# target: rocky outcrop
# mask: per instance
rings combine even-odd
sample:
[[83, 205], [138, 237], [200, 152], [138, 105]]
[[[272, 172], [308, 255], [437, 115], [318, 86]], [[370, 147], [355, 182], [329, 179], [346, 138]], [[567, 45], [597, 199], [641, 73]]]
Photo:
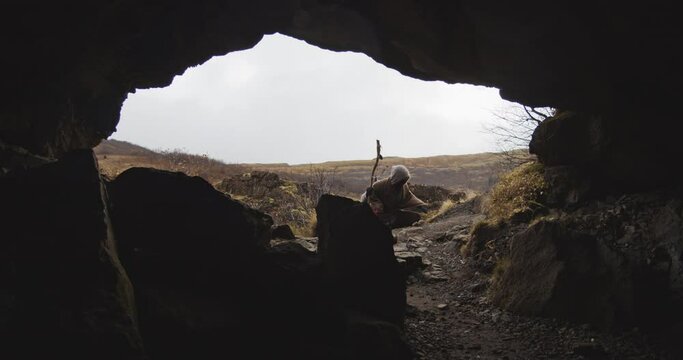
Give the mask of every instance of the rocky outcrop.
[[[401, 334], [398, 304], [405, 306], [405, 292], [386, 292], [387, 286], [381, 280], [394, 285], [389, 290], [396, 290], [399, 278], [387, 277], [395, 268], [386, 256], [377, 258], [377, 265], [366, 255], [360, 256], [362, 266], [341, 282], [326, 273], [325, 259], [298, 242], [279, 240], [269, 247], [272, 221], [267, 215], [247, 207], [216, 190], [201, 178], [152, 169], [134, 168], [123, 173], [110, 184], [115, 231], [120, 241], [121, 256], [135, 287], [141, 333], [147, 353], [152, 359], [223, 358], [370, 359], [367, 354], [379, 354], [377, 358], [407, 358]], [[360, 227], [371, 235], [387, 236], [376, 227]], [[340, 214], [336, 221], [350, 223], [358, 218]], [[369, 328], [378, 343], [367, 342]], [[331, 258], [339, 259], [349, 253], [341, 254], [329, 253]], [[380, 284], [369, 293], [368, 284]], [[338, 228], [332, 228], [330, 234], [337, 234]], [[374, 249], [369, 256], [379, 256]], [[334, 246], [333, 251], [345, 250]], [[376, 274], [362, 272], [374, 270]]]
[[316, 208], [317, 216], [318, 249], [325, 271], [325, 276], [331, 281], [339, 299], [348, 307], [355, 310], [395, 324], [402, 325], [405, 309], [405, 278], [394, 254], [393, 245], [394, 239], [390, 229], [380, 222], [368, 205], [346, 198], [330, 195], [322, 195]]
[[111, 229], [107, 197], [92, 151], [80, 151], [67, 155], [57, 162], [10, 174], [0, 180], [0, 209], [3, 233], [0, 240], [0, 336], [3, 340], [2, 357], [16, 359], [59, 358], [80, 359], [143, 359], [143, 347], [137, 324], [133, 288], [118, 258], [116, 241]]
[[[530, 152], [536, 155], [548, 170], [549, 178], [554, 179], [553, 184], [563, 188], [568, 204], [586, 196], [596, 198], [608, 193], [634, 192], [659, 186], [668, 186], [679, 183], [681, 178], [676, 168], [667, 164], [674, 163], [681, 154], [674, 147], [677, 142], [675, 130], [666, 124], [655, 126], [645, 120], [639, 119], [640, 113], [636, 110], [623, 109], [615, 116], [599, 116], [562, 110], [556, 115], [547, 119], [534, 131], [530, 146]], [[649, 119], [658, 112], [654, 110], [652, 115], [641, 115]]]
[[604, 328], [633, 325], [662, 327], [683, 320], [680, 309], [683, 302], [683, 266], [681, 262], [683, 222], [680, 199], [671, 193], [626, 195], [618, 199], [592, 203], [570, 212], [559, 212], [535, 223], [526, 230], [515, 235], [511, 241], [509, 258], [500, 264], [491, 293], [493, 301], [505, 308], [519, 312], [565, 318], [572, 321], [593, 323]]
[[311, 225], [316, 200], [314, 196], [309, 183], [303, 183], [282, 179], [275, 173], [260, 171], [253, 171], [228, 177], [214, 185], [217, 189], [237, 199], [246, 205], [270, 215], [277, 224], [290, 225], [294, 227], [300, 232], [311, 232]]

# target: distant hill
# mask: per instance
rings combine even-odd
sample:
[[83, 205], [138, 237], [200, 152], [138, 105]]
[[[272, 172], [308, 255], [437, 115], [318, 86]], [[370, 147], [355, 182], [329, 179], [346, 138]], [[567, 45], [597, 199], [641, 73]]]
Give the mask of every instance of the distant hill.
[[[494, 184], [501, 172], [508, 169], [499, 153], [481, 153], [465, 155], [446, 155], [414, 158], [386, 157], [380, 161], [376, 174], [379, 179], [389, 175], [390, 169], [393, 165], [402, 164], [409, 168], [411, 175], [410, 183], [440, 186], [452, 190], [470, 190], [478, 192], [486, 191]], [[297, 165], [275, 164], [247, 164], [252, 168], [264, 171], [275, 172], [286, 178], [290, 178], [294, 180], [312, 182], [321, 171], [328, 177], [332, 177], [341, 182], [347, 190], [354, 192], [361, 192], [369, 185], [374, 159], [367, 160], [334, 161], [315, 164]], [[520, 153], [526, 153], [526, 150], [519, 150]]]
[[97, 155], [117, 155], [140, 156], [152, 156], [158, 154], [158, 153], [144, 147], [130, 143], [125, 141], [115, 140], [103, 140], [94, 150]]
[[103, 140], [94, 150], [100, 166], [101, 172], [106, 176], [113, 178], [130, 167], [147, 167], [173, 171], [180, 171], [192, 176], [199, 176], [204, 178], [212, 184], [220, 181], [227, 177], [248, 172], [248, 168], [242, 165], [234, 164], [227, 164], [221, 161], [210, 158], [205, 155], [188, 154], [178, 150], [166, 151], [154, 151], [128, 142], [116, 140]]
[[[289, 165], [285, 163], [265, 164], [227, 164], [203, 155], [186, 154], [180, 151], [153, 151], [140, 146], [123, 141], [113, 140], [105, 140], [94, 149], [103, 173], [112, 177], [130, 167], [139, 166], [151, 167], [175, 171], [182, 171], [190, 175], [202, 176], [214, 184], [231, 175], [245, 173], [256, 170], [276, 173], [283, 178], [301, 182], [318, 183], [325, 181], [327, 186], [339, 193], [360, 193], [369, 185], [374, 159], [363, 160], [333, 161], [315, 164]], [[508, 169], [500, 153], [482, 153], [465, 155], [446, 155], [414, 158], [386, 157], [380, 161], [377, 171], [378, 178], [387, 177], [391, 165], [402, 164], [408, 167], [412, 173], [411, 183], [440, 186], [452, 190], [468, 190], [479, 192], [487, 191], [496, 181], [500, 173]], [[521, 154], [526, 154], [526, 150], [517, 150]]]

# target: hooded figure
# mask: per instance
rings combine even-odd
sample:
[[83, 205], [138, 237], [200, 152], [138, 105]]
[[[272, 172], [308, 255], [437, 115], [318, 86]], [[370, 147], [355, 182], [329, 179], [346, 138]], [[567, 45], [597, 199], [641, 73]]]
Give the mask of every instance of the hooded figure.
[[420, 210], [416, 208], [426, 205], [423, 201], [416, 197], [410, 190], [407, 183], [410, 178], [410, 174], [407, 168], [402, 165], [396, 165], [391, 168], [389, 177], [375, 182], [361, 197], [361, 202], [367, 202], [380, 219], [391, 228], [395, 228], [409, 226], [421, 219], [420, 214], [411, 210]]

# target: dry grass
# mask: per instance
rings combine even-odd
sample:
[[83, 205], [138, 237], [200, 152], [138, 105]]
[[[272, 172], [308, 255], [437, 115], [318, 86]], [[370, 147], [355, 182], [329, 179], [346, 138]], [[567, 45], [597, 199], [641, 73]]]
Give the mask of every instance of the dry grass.
[[289, 223], [290, 227], [295, 235], [299, 237], [312, 237], [316, 236], [317, 216], [315, 211], [309, 212], [309, 217], [308, 222], [302, 225], [298, 225], [297, 223]]
[[429, 212], [423, 216], [425, 222], [430, 222], [434, 220], [436, 218], [442, 215], [455, 206], [456, 203], [450, 199], [445, 199], [447, 200], [443, 201], [438, 209]]
[[534, 162], [528, 162], [501, 176], [497, 184], [492, 188], [483, 205], [484, 212], [488, 218], [507, 220], [518, 214], [528, 212], [532, 212], [542, 206], [541, 200], [547, 188], [543, 173], [543, 167], [540, 163]]
[[235, 164], [226, 164], [218, 160], [212, 159], [205, 155], [195, 155], [187, 154], [177, 150], [171, 151], [151, 152], [143, 154], [108, 154], [98, 153], [96, 148], [96, 153], [101, 172], [112, 179], [124, 171], [132, 167], [148, 167], [163, 170], [182, 172], [191, 176], [198, 176], [203, 178], [212, 184], [232, 175], [243, 173], [249, 171], [246, 166]]

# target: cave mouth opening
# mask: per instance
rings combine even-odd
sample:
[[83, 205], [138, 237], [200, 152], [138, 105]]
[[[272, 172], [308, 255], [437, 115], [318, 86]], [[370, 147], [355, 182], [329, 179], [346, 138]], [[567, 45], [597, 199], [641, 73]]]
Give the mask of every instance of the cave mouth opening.
[[218, 56], [175, 77], [171, 85], [164, 88], [139, 89], [129, 95], [123, 105], [119, 123], [111, 138], [130, 142], [153, 149], [182, 149], [195, 154], [204, 154], [228, 163], [275, 163], [304, 164], [328, 161], [374, 158], [375, 139], [380, 139], [388, 156], [415, 157], [482, 153], [498, 150], [495, 140], [485, 133], [482, 124], [494, 119], [493, 112], [516, 105], [501, 98], [497, 89], [471, 85], [419, 80], [405, 76], [376, 62], [362, 53], [336, 52], [322, 49], [300, 40], [276, 33], [264, 37], [254, 48]]
[[[110, 139], [127, 142], [153, 150], [162, 156], [153, 156], [142, 149], [131, 148], [128, 155], [99, 147], [100, 163], [103, 172], [113, 178], [130, 166], [147, 166], [199, 175], [221, 190], [234, 196], [255, 208], [276, 213], [276, 222], [289, 224], [297, 234], [313, 235], [314, 206], [321, 193], [330, 192], [356, 199], [368, 187], [377, 138], [381, 141], [384, 161], [380, 162], [376, 175], [380, 178], [388, 176], [390, 167], [401, 163], [403, 158], [421, 158], [425, 160], [411, 160], [412, 184], [439, 186], [451, 191], [471, 193], [480, 192], [491, 186], [497, 169], [487, 168], [487, 177], [461, 170], [464, 164], [453, 156], [510, 150], [487, 131], [505, 114], [521, 106], [502, 99], [495, 88], [414, 79], [378, 63], [362, 53], [328, 51], [297, 39], [276, 33], [265, 37], [253, 48], [215, 57], [175, 77], [171, 85], [164, 88], [140, 89], [129, 95], [123, 105], [117, 130]], [[291, 193], [279, 188], [295, 189], [298, 183], [313, 184], [314, 189], [301, 199], [290, 198]], [[277, 179], [261, 174], [247, 180], [234, 177], [259, 170], [279, 174]], [[443, 198], [431, 210], [439, 208]]]

